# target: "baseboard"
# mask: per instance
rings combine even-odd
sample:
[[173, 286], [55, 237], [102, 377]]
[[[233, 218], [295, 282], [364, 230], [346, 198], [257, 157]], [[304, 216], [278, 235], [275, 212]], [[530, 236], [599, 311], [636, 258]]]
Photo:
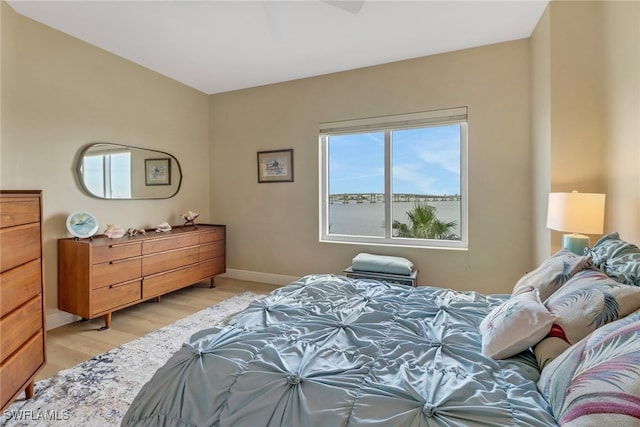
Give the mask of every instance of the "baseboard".
[[299, 276], [290, 276], [259, 272], [233, 269], [227, 269], [225, 274], [221, 276], [234, 279], [258, 282], [279, 285], [286, 285], [299, 279]]
[[64, 325], [72, 323], [81, 319], [81, 317], [62, 311], [58, 311], [46, 315], [46, 330], [50, 330]]

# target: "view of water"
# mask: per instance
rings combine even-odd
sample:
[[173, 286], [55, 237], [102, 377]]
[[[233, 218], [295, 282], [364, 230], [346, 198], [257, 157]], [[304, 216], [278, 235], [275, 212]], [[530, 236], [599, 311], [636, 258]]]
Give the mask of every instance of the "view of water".
[[[351, 203], [330, 203], [329, 213], [330, 233], [336, 234], [384, 236], [384, 204], [380, 202], [374, 203], [365, 202], [361, 203], [349, 202]], [[460, 235], [460, 201], [429, 201], [429, 205], [436, 207], [438, 220], [447, 221], [456, 221], [456, 227], [451, 231], [455, 234]], [[410, 225], [406, 212], [412, 210], [415, 206], [415, 202], [393, 202], [393, 219]]]

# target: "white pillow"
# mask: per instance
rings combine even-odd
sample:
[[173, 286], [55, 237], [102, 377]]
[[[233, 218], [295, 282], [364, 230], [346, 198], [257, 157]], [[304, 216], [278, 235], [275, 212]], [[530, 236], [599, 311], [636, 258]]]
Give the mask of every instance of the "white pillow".
[[483, 355], [497, 359], [504, 359], [515, 355], [527, 349], [536, 344], [548, 334], [554, 321], [558, 320], [557, 316], [549, 312], [540, 300], [538, 288], [512, 297], [499, 306], [495, 308], [484, 318], [479, 327], [482, 337], [482, 351]]

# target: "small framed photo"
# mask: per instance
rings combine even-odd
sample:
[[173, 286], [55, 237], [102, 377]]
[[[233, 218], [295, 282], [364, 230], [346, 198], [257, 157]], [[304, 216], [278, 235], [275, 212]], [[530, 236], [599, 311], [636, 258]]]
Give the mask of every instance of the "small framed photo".
[[293, 149], [284, 149], [282, 150], [262, 151], [257, 153], [258, 183], [285, 182], [294, 182], [293, 155]]
[[171, 185], [171, 158], [153, 158], [151, 159], [145, 159], [145, 186], [162, 185]]

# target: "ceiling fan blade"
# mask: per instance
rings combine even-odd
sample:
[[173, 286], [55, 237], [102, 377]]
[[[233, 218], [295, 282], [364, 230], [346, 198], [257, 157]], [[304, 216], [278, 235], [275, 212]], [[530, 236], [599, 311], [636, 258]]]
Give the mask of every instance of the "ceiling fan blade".
[[362, 8], [364, 6], [365, 0], [323, 0], [324, 3], [337, 7], [345, 11], [355, 14], [357, 14]]

